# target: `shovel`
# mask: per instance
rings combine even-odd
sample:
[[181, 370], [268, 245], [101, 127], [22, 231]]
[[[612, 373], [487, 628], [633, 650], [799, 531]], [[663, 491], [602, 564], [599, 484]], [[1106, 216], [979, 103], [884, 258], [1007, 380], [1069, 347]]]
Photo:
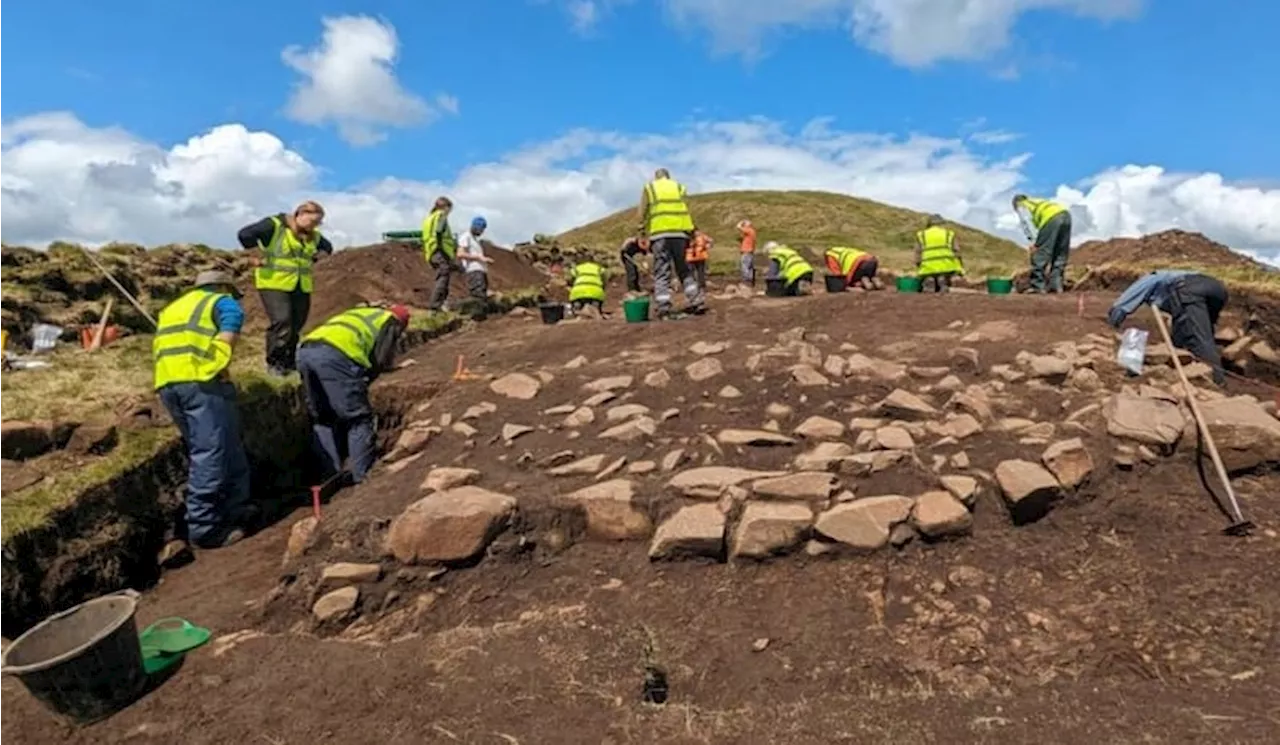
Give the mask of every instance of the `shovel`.
[[1150, 308], [1181, 380], [1187, 401], [1219, 478], [1230, 502], [1230, 516], [1233, 522], [1221, 532], [1227, 535], [1236, 536], [1247, 536], [1255, 525], [1243, 517], [1233, 488], [1227, 474], [1224, 464], [1197, 402], [1194, 389], [1187, 378], [1160, 311], [1156, 304], [1152, 303]]

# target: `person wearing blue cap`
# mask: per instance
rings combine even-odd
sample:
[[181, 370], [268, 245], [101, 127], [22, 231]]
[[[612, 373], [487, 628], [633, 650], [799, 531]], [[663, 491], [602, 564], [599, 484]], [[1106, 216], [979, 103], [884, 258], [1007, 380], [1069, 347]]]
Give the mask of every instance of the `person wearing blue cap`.
[[493, 260], [485, 255], [482, 236], [487, 227], [487, 220], [481, 216], [477, 216], [472, 219], [469, 231], [461, 236], [458, 241], [458, 258], [461, 262], [467, 287], [472, 299], [481, 304], [482, 308], [487, 307], [488, 297], [488, 287], [487, 266]]

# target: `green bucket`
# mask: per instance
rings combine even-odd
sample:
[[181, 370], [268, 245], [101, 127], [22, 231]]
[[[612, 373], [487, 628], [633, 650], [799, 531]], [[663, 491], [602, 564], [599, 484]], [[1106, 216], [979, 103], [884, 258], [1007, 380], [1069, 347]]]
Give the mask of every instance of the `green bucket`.
[[624, 300], [622, 304], [625, 320], [629, 323], [640, 323], [649, 321], [650, 300], [646, 297], [641, 297]]
[[1006, 295], [1011, 293], [1013, 289], [1013, 280], [1010, 278], [987, 278], [986, 285], [988, 294], [997, 295]]
[[905, 293], [920, 293], [922, 290], [922, 280], [918, 277], [908, 277], [898, 277], [896, 280], [896, 288], [898, 292]]

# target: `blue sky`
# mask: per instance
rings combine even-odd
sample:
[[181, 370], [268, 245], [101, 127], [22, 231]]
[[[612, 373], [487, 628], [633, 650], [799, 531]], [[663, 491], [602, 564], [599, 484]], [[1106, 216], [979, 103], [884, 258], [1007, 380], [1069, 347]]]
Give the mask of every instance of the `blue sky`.
[[[772, 19], [759, 0], [741, 0], [743, 12], [724, 11], [724, 0], [599, 0], [591, 28], [575, 27], [570, 10], [583, 0], [473, 0], [467, 3], [390, 1], [374, 2], [177, 3], [146, 0], [112, 4], [77, 0], [9, 4], [4, 15], [4, 125], [44, 112], [69, 111], [90, 129], [119, 126], [139, 141], [169, 148], [227, 122], [272, 134], [319, 169], [310, 187], [339, 191], [387, 177], [449, 186], [473, 164], [499, 162], [521, 148], [556, 140], [574, 129], [664, 135], [696, 123], [768, 119], [793, 133], [817, 117], [843, 132], [961, 137], [980, 131], [1016, 133], [1017, 139], [970, 138], [964, 147], [987, 160], [1033, 154], [1018, 170], [1021, 188], [1043, 193], [1131, 163], [1184, 174], [1217, 173], [1232, 186], [1262, 185], [1269, 199], [1280, 180], [1280, 144], [1274, 134], [1280, 99], [1274, 92], [1280, 46], [1261, 42], [1262, 30], [1280, 28], [1280, 4], [1256, 0], [1216, 4], [1195, 0], [1114, 0], [1135, 6], [1119, 18], [1105, 18], [1100, 0], [1055, 0], [1057, 8], [1011, 12], [1009, 38], [978, 59], [940, 59], [924, 66], [913, 64], [912, 51], [851, 35], [846, 8], [885, 6], [885, 0], [797, 0], [798, 4], [833, 9]], [[358, 146], [344, 140], [332, 122], [304, 123], [289, 115], [287, 100], [301, 75], [281, 58], [284, 47], [316, 48], [323, 31], [322, 18], [370, 15], [393, 27], [400, 43], [392, 71], [402, 87], [436, 109], [440, 118], [416, 126], [378, 126], [385, 140]], [[989, 43], [994, 33], [966, 32], [955, 22], [960, 47]], [[938, 31], [896, 9], [906, 34]], [[919, 0], [920, 12], [954, 12], [954, 0]], [[563, 167], [608, 156], [593, 149], [574, 153], [559, 163]], [[457, 98], [458, 114], [439, 111], [441, 94]]]

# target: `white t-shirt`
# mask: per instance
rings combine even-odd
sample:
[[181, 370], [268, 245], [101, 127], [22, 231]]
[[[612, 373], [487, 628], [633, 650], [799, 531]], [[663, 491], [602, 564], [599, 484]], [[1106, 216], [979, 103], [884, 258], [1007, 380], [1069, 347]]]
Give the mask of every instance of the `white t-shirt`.
[[[458, 250], [459, 254], [473, 254], [484, 255], [484, 251], [481, 239], [469, 231], [462, 234], [458, 240]], [[476, 271], [483, 272], [487, 272], [487, 266], [484, 262], [462, 259], [462, 267], [464, 272], [471, 272]]]

